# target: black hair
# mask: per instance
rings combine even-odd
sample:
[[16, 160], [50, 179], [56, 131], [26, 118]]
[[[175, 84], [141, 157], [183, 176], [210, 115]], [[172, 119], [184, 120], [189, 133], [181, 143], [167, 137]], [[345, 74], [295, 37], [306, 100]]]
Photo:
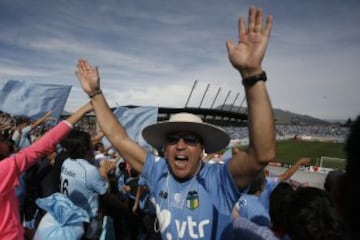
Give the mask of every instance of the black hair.
[[286, 232], [292, 240], [298, 240], [311, 239], [315, 240], [326, 239], [328, 240], [343, 239], [343, 226], [339, 218], [337, 217], [334, 205], [333, 205], [329, 195], [326, 191], [315, 187], [300, 187], [290, 195], [286, 208]]
[[63, 146], [66, 150], [67, 153], [70, 158], [75, 159], [81, 158], [82, 159], [86, 158], [89, 154], [90, 151], [93, 151], [90, 134], [87, 132], [75, 129], [74, 128], [62, 142]]
[[14, 141], [10, 138], [7, 138], [0, 140], [0, 145], [1, 143], [0, 150], [0, 161], [15, 152], [16, 146]]
[[347, 162], [346, 166], [346, 170], [347, 174], [351, 173], [351, 176], [356, 176], [356, 180], [357, 179], [357, 175], [359, 171], [359, 163], [358, 159], [360, 156], [360, 150], [359, 146], [360, 138], [360, 114], [355, 121], [352, 124], [350, 128], [349, 134], [345, 143], [345, 150]]
[[263, 189], [266, 179], [264, 171], [260, 171], [250, 184], [250, 186], [248, 192], [250, 194], [254, 194], [259, 191], [261, 192]]
[[338, 170], [333, 170], [329, 172], [328, 172], [325, 179], [324, 184], [324, 189], [329, 193], [331, 193], [332, 192], [334, 188], [336, 183], [338, 180], [340, 176], [344, 175], [344, 171]]
[[101, 142], [97, 142], [96, 144], [95, 142], [94, 149], [95, 151], [99, 151], [100, 147], [104, 147], [104, 144]]
[[348, 239], [357, 239], [360, 233], [360, 230], [358, 224], [357, 219], [360, 213], [360, 207], [359, 203], [360, 189], [358, 185], [359, 180], [360, 162], [359, 160], [360, 156], [360, 149], [359, 145], [360, 139], [360, 114], [352, 124], [350, 128], [349, 134], [347, 138], [345, 143], [346, 163], [346, 172], [344, 186], [343, 186], [345, 194], [343, 194], [345, 199], [344, 208], [344, 212], [345, 225], [347, 229]]
[[15, 119], [16, 126], [17, 125], [23, 124], [25, 123], [29, 123], [30, 121], [30, 119], [28, 117], [24, 116], [17, 116]]
[[272, 224], [275, 229], [283, 231], [285, 228], [285, 215], [286, 211], [285, 206], [286, 206], [291, 193], [295, 191], [291, 184], [287, 182], [280, 182], [274, 189], [271, 193], [270, 195], [269, 204], [269, 213], [271, 220]]

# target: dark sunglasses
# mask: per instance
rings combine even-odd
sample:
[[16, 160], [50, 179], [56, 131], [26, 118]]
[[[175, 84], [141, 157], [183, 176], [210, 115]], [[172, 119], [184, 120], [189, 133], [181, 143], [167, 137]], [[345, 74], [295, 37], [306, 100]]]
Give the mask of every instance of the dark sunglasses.
[[195, 145], [202, 142], [202, 139], [198, 136], [194, 134], [190, 133], [182, 133], [184, 134], [178, 133], [171, 133], [166, 136], [167, 142], [167, 144], [172, 145], [177, 144], [180, 139], [183, 139], [184, 143], [188, 145]]

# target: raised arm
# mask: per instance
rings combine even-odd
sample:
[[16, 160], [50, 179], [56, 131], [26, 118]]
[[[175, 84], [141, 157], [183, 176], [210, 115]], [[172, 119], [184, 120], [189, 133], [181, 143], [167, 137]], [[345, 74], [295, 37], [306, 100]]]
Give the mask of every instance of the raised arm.
[[55, 151], [57, 144], [70, 132], [72, 128], [69, 124], [73, 125], [77, 122], [88, 112], [92, 110], [91, 104], [87, 103], [81, 107], [65, 120], [68, 124], [61, 122], [48, 131], [41, 137], [36, 141], [29, 146], [23, 149], [14, 155], [12, 155], [6, 160], [0, 161], [0, 165], [3, 161], [9, 162], [3, 164], [7, 164], [10, 162], [12, 167], [7, 168], [0, 166], [1, 169], [5, 169], [5, 172], [0, 171], [0, 176], [3, 176], [3, 173], [7, 174], [11, 177], [17, 177], [18, 174], [24, 171], [32, 165], [40, 160], [45, 156]]
[[97, 120], [101, 128], [105, 135], [111, 143], [118, 151], [121, 156], [129, 162], [131, 166], [139, 172], [141, 172], [146, 156], [146, 151], [129, 137], [125, 129], [114, 115], [108, 105], [105, 98], [100, 89], [100, 78], [98, 68], [91, 66], [85, 59], [80, 59], [78, 62], [76, 74], [84, 91], [90, 98], [93, 105]]
[[80, 107], [67, 118], [65, 120], [69, 123], [73, 125], [75, 125], [85, 114], [90, 112], [93, 111], [93, 107], [91, 103], [92, 102], [87, 102], [87, 103], [83, 105]]
[[233, 156], [230, 163], [229, 169], [238, 187], [243, 187], [247, 186], [255, 175], [267, 165], [267, 163], [275, 157], [275, 144], [276, 146], [274, 120], [271, 103], [265, 85], [265, 77], [263, 73], [262, 63], [266, 50], [269, 39], [272, 26], [272, 17], [268, 16], [266, 20], [266, 24], [263, 23], [263, 10], [253, 6], [249, 8], [248, 25], [246, 26], [243, 18], [239, 18], [239, 41], [235, 44], [230, 40], [225, 43], [228, 51], [229, 59], [234, 68], [238, 70], [243, 80], [247, 102], [248, 112], [249, 145], [248, 149]]
[[101, 141], [101, 140], [105, 135], [101, 129], [95, 136], [91, 137], [91, 141], [94, 145], [99, 142]]
[[283, 173], [279, 175], [278, 174], [279, 181], [281, 181], [282, 182], [287, 180], [290, 179], [301, 166], [309, 165], [310, 163], [310, 158], [305, 157], [303, 158], [299, 158], [297, 162]]
[[140, 198], [142, 190], [142, 187], [140, 186], [138, 186], [136, 193], [135, 200], [134, 204], [132, 208], [132, 212], [137, 215], [137, 211], [139, 206]]
[[41, 117], [35, 121], [36, 122], [31, 123], [31, 129], [33, 129], [42, 124], [52, 115], [52, 111], [49, 111], [47, 112]]

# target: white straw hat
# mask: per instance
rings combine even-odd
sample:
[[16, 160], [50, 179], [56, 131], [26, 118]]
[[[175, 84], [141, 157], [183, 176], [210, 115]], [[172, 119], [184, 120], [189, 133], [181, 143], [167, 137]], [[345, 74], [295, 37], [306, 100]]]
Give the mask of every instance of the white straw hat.
[[179, 113], [172, 115], [168, 121], [161, 122], [150, 125], [144, 128], [142, 132], [143, 137], [149, 144], [158, 149], [166, 145], [166, 138], [167, 134], [174, 132], [188, 131], [196, 134], [201, 137], [203, 141], [204, 147], [206, 153], [211, 153], [216, 152], [225, 148], [229, 143], [230, 139], [228, 135], [225, 131], [218, 127], [211, 124], [205, 123], [196, 115], [188, 113]]

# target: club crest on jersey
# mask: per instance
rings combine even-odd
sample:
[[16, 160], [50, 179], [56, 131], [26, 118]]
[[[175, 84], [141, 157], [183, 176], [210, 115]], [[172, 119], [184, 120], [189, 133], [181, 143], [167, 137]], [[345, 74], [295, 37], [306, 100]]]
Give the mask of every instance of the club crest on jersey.
[[245, 207], [247, 204], [247, 200], [245, 199], [240, 199], [239, 204], [240, 207]]
[[197, 208], [198, 208], [199, 204], [199, 197], [198, 192], [194, 191], [189, 191], [186, 200], [186, 207], [191, 210], [193, 210]]
[[167, 199], [168, 195], [169, 194], [165, 191], [162, 190], [159, 192], [159, 196], [164, 199]]

